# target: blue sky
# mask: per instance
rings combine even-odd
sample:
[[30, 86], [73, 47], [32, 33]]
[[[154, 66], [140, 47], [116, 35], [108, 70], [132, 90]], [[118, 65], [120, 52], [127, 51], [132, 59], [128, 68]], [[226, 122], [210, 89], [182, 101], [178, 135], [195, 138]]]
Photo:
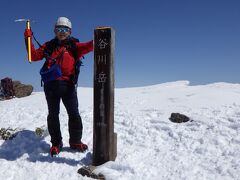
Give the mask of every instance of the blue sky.
[[[150, 85], [165, 82], [181, 80], [188, 80], [193, 84], [203, 84], [215, 82], [224, 82], [239, 83], [240, 77], [240, 1], [236, 0], [125, 0], [118, 1], [110, 0], [75, 0], [42, 1], [26, 0], [16, 1], [2, 0], [0, 8], [1, 25], [0, 32], [1, 35], [0, 78], [8, 76], [26, 83], [32, 84], [37, 92], [43, 89], [40, 86], [40, 78], [39, 71], [44, 61], [29, 64], [23, 38], [23, 34], [25, 27], [25, 23], [15, 23], [14, 20], [20, 18], [31, 18], [37, 22], [31, 25], [35, 35], [42, 44], [54, 37], [53, 29], [56, 19], [60, 16], [66, 16], [72, 21], [73, 27], [73, 36], [79, 38], [82, 42], [92, 40], [94, 28], [105, 25], [113, 27], [116, 32], [115, 75], [116, 87], [126, 87]], [[93, 81], [93, 52], [85, 57], [84, 66], [81, 70], [79, 81], [80, 86], [92, 87]]]

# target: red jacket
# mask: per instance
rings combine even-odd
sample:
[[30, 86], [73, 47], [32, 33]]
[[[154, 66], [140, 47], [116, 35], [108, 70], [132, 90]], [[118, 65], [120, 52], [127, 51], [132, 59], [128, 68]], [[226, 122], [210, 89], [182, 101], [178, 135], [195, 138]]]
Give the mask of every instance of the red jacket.
[[[54, 50], [51, 56], [51, 58], [55, 59], [56, 57], [56, 63], [60, 64], [61, 69], [62, 73], [62, 76], [56, 80], [70, 80], [70, 77], [74, 74], [75, 68], [75, 61], [74, 57], [72, 53], [66, 49], [64, 45], [59, 45], [59, 47]], [[93, 51], [93, 41], [91, 41], [84, 43], [76, 42], [77, 52], [77, 57], [78, 59], [90, 52]], [[44, 51], [46, 47], [46, 43], [44, 43], [42, 47], [37, 49], [36, 50], [32, 42], [31, 45], [31, 53], [32, 61], [37, 61], [41, 60], [45, 57], [44, 55]], [[50, 67], [52, 62], [51, 61], [47, 61], [48, 68], [49, 67]], [[59, 55], [62, 53], [63, 53], [63, 55]]]

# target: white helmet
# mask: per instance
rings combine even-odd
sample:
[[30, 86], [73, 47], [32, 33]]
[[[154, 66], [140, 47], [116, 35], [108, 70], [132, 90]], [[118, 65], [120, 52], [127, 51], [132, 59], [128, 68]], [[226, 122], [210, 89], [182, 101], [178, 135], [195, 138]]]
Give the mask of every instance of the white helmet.
[[72, 25], [70, 20], [68, 18], [64, 17], [59, 17], [57, 20], [56, 24], [54, 25], [57, 26], [65, 26], [71, 29], [72, 29]]

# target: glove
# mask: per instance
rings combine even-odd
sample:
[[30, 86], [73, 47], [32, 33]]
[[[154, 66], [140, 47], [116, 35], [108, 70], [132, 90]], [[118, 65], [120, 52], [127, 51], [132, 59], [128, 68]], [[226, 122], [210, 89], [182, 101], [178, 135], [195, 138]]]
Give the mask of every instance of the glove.
[[26, 40], [28, 37], [32, 37], [32, 33], [33, 34], [31, 29], [25, 29], [24, 36]]

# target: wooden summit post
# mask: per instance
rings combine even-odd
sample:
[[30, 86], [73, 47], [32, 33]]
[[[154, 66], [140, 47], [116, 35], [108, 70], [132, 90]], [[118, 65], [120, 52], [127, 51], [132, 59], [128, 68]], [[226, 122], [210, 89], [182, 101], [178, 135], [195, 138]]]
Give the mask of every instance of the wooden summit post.
[[110, 27], [97, 27], [94, 32], [94, 108], [93, 143], [93, 160], [92, 165], [96, 166], [100, 165], [108, 161], [114, 161], [117, 155], [117, 135], [114, 131], [114, 60], [115, 38], [115, 34], [114, 30]]
[[113, 29], [109, 27], [97, 27], [94, 32], [94, 110], [93, 139], [93, 158], [92, 165], [86, 166], [81, 167], [78, 171], [80, 175], [104, 180], [105, 178], [103, 174], [96, 174], [93, 172], [96, 167], [103, 164], [108, 161], [115, 161], [117, 154], [117, 135], [114, 131], [114, 59], [115, 37], [115, 33]]

